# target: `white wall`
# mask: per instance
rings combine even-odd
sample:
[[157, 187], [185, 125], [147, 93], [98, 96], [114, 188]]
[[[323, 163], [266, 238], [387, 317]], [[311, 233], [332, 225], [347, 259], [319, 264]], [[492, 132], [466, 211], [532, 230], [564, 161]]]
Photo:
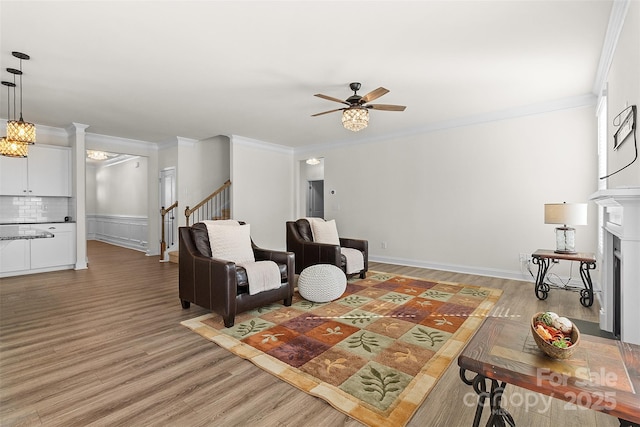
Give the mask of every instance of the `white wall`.
[[87, 214], [97, 214], [97, 196], [96, 175], [97, 169], [95, 165], [86, 164], [85, 186], [86, 190], [86, 197], [85, 201], [86, 211]]
[[231, 140], [232, 215], [234, 219], [245, 221], [251, 225], [251, 232], [254, 242], [259, 246], [270, 249], [282, 250], [286, 249], [285, 222], [294, 218], [293, 200], [294, 174], [293, 150], [289, 148], [255, 141], [234, 135]]
[[172, 141], [174, 142], [168, 143], [160, 144], [160, 148], [158, 154], [158, 169], [161, 170], [166, 169], [172, 167], [177, 167], [178, 163], [178, 148], [177, 141]]
[[147, 217], [149, 212], [147, 195], [149, 191], [148, 174], [148, 161], [146, 157], [136, 157], [126, 161], [98, 167], [95, 172], [96, 208], [95, 214], [106, 215], [119, 215], [143, 217]]
[[184, 225], [186, 221], [183, 212], [187, 206], [192, 207], [196, 205], [224, 184], [230, 177], [230, 139], [226, 136], [218, 136], [199, 141], [180, 138], [178, 146], [178, 159], [177, 178], [178, 188], [177, 192], [181, 215], [179, 215], [179, 225]]
[[[381, 141], [330, 149], [321, 154], [325, 161], [325, 218], [336, 218], [341, 236], [369, 239], [370, 259], [382, 261], [513, 278], [532, 278], [521, 273], [519, 253], [532, 254], [537, 248], [555, 248], [554, 225], [543, 224], [543, 205], [552, 202], [586, 202], [597, 187], [596, 158], [596, 124], [594, 107], [583, 107], [491, 122]], [[577, 226], [577, 249], [584, 252], [594, 252], [596, 248], [596, 207], [590, 205], [588, 226]], [[331, 189], [337, 190], [335, 195], [328, 194]], [[387, 249], [382, 249], [382, 242], [387, 242]]]
[[[628, 106], [635, 105], [640, 107], [640, 2], [636, 1], [631, 1], [617, 45], [607, 79], [608, 83], [608, 124], [609, 128], [608, 135], [607, 153], [608, 173], [614, 172], [631, 162], [635, 155], [635, 150], [633, 136], [629, 137], [620, 147], [617, 151], [613, 151], [613, 135], [619, 129], [613, 125], [613, 119]], [[625, 186], [640, 186], [640, 158], [632, 165], [608, 179], [608, 188], [613, 188]], [[640, 131], [636, 121], [636, 134]]]

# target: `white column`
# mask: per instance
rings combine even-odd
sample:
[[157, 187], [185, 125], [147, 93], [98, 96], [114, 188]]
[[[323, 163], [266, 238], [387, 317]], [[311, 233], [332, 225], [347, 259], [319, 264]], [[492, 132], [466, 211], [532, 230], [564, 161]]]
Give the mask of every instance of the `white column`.
[[161, 225], [160, 213], [159, 190], [158, 150], [154, 143], [153, 149], [148, 149], [147, 153], [148, 159], [148, 201], [147, 199], [148, 207], [148, 245], [146, 253], [147, 256], [153, 256], [160, 255], [160, 247], [161, 233], [160, 229]]
[[70, 145], [72, 148], [72, 198], [75, 203], [75, 212], [74, 216], [76, 223], [76, 257], [75, 270], [87, 269], [87, 250], [86, 209], [86, 173], [85, 169], [86, 165], [85, 155], [86, 151], [85, 136], [85, 130], [90, 126], [84, 124], [76, 123], [72, 123], [67, 129]]

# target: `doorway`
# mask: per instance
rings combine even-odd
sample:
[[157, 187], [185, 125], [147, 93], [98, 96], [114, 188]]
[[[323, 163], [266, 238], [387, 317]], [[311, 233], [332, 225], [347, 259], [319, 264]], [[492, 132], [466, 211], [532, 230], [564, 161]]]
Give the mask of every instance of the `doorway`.
[[307, 208], [306, 217], [315, 217], [324, 218], [324, 180], [315, 180], [311, 181], [308, 181]]
[[317, 217], [324, 218], [324, 183], [325, 179], [324, 172], [324, 158], [312, 158], [300, 160], [300, 166], [299, 185], [298, 189], [299, 193], [297, 210], [298, 216]]
[[148, 253], [149, 249], [148, 234], [148, 222], [149, 208], [147, 195], [148, 191], [148, 158], [144, 156], [93, 150], [88, 150], [85, 160], [85, 206], [87, 231], [86, 240], [96, 240]]

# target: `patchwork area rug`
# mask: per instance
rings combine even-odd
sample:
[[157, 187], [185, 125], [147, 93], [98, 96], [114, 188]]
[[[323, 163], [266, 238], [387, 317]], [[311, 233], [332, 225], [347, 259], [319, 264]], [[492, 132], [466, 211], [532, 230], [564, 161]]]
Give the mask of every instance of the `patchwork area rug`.
[[404, 426], [447, 368], [481, 324], [501, 295], [501, 290], [447, 282], [437, 282], [403, 276], [369, 272], [367, 279], [353, 279], [348, 282], [345, 294], [338, 300], [322, 304], [306, 301], [296, 293], [292, 307], [275, 304], [238, 315], [232, 328], [225, 328], [221, 316], [210, 314], [182, 322], [184, 326], [285, 381], [312, 395], [322, 398], [338, 410], [369, 426]]

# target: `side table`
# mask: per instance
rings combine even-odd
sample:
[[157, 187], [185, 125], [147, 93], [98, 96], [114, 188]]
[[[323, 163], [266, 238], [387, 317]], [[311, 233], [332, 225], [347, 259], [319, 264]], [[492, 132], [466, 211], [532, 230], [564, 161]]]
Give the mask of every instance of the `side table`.
[[552, 250], [539, 249], [531, 255], [533, 264], [538, 265], [538, 271], [536, 279], [535, 293], [537, 298], [541, 300], [545, 300], [550, 290], [550, 285], [544, 281], [551, 262], [551, 260], [559, 260], [580, 261], [579, 271], [584, 287], [580, 292], [580, 303], [585, 307], [590, 307], [593, 303], [593, 286], [589, 271], [596, 268], [596, 260], [593, 253], [583, 253], [567, 254], [557, 253]]

